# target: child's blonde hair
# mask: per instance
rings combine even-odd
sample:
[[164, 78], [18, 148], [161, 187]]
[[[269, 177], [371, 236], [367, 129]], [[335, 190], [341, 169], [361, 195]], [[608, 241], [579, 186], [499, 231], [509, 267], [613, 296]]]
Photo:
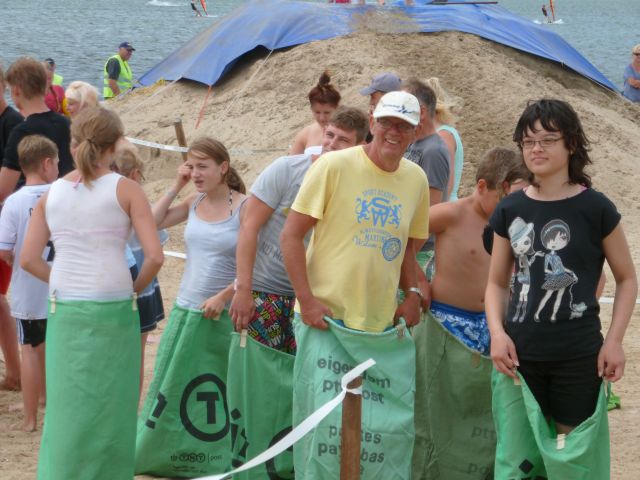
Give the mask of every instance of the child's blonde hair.
[[425, 84], [429, 86], [434, 92], [437, 98], [435, 113], [436, 120], [441, 124], [454, 125], [457, 119], [457, 117], [452, 110], [456, 109], [459, 105], [458, 100], [452, 97], [445, 91], [440, 82], [439, 78], [435, 77], [431, 77], [425, 81]]
[[142, 176], [144, 169], [144, 165], [137, 152], [133, 147], [125, 147], [115, 155], [112, 167], [114, 171], [125, 177], [130, 178], [133, 171], [138, 170]]
[[78, 103], [80, 109], [87, 107], [93, 107], [98, 106], [98, 93], [95, 87], [83, 81], [73, 81], [67, 88], [65, 92], [65, 97]]
[[54, 158], [58, 157], [58, 149], [55, 143], [49, 139], [41, 135], [27, 135], [19, 143], [17, 149], [20, 167], [24, 173], [36, 172], [40, 167], [46, 158]]
[[81, 174], [83, 183], [87, 186], [91, 186], [91, 181], [95, 179], [99, 160], [106, 151], [114, 147], [117, 142], [124, 134], [124, 126], [116, 113], [101, 107], [93, 107], [82, 110], [72, 124], [71, 129], [71, 136], [77, 147], [74, 159], [77, 167]]

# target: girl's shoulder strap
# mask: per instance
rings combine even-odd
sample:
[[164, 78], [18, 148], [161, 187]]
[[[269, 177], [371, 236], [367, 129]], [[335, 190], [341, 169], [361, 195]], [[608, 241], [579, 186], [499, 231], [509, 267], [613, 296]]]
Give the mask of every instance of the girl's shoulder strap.
[[201, 193], [196, 197], [191, 206], [191, 210], [195, 211], [195, 210], [197, 207], [202, 201], [206, 196], [206, 193]]

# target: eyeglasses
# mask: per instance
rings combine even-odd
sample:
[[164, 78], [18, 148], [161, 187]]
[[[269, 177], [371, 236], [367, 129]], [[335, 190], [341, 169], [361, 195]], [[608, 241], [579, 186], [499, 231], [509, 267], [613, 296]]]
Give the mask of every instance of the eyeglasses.
[[408, 133], [414, 131], [416, 127], [406, 122], [402, 121], [395, 123], [390, 120], [385, 118], [376, 119], [376, 123], [384, 130], [388, 130], [392, 128], [396, 128], [400, 133]]
[[540, 146], [540, 147], [544, 149], [549, 148], [555, 145], [555, 143], [563, 139], [565, 137], [560, 137], [556, 138], [547, 138], [539, 140], [526, 139], [520, 142], [521, 149], [528, 150], [532, 150], [537, 142]]
[[640, 56], [640, 52], [634, 52], [633, 55], [638, 56]]

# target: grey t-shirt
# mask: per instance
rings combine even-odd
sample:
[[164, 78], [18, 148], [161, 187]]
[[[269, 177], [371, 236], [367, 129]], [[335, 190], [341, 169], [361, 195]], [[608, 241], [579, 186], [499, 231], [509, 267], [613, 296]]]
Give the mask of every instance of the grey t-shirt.
[[[405, 154], [405, 157], [417, 164], [423, 169], [427, 176], [429, 183], [429, 187], [442, 191], [442, 202], [448, 201], [448, 185], [450, 173], [450, 157], [446, 144], [437, 133], [431, 135], [417, 141], [409, 146]], [[433, 250], [435, 245], [435, 240], [434, 235], [430, 235], [422, 250], [423, 251]]]
[[273, 214], [262, 228], [259, 234], [255, 264], [254, 263], [252, 290], [281, 295], [294, 296], [294, 291], [284, 266], [283, 258], [280, 246], [280, 236], [288, 214], [297, 194], [303, 179], [312, 162], [312, 156], [302, 154], [278, 158], [261, 173], [252, 186], [251, 193], [274, 210]]

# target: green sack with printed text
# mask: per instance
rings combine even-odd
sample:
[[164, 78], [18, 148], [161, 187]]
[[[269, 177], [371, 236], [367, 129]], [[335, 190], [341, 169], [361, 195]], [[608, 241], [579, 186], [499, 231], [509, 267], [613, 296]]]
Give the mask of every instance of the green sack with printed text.
[[[292, 430], [293, 374], [295, 357], [290, 354], [278, 351], [262, 344], [251, 338], [246, 338], [246, 345], [241, 347], [241, 336], [233, 332], [229, 351], [228, 386], [227, 396], [230, 414], [232, 419], [231, 436], [233, 453], [232, 466], [236, 468], [266, 450]], [[287, 480], [295, 478], [293, 471], [293, 457], [291, 448], [274, 458], [250, 470], [238, 473], [233, 476], [234, 480]]]
[[[377, 363], [363, 374], [361, 452], [360, 459], [362, 480], [405, 480], [410, 478], [414, 431], [413, 407], [415, 390], [415, 352], [413, 340], [404, 325], [381, 333], [369, 333], [347, 329], [330, 320], [328, 330], [321, 330], [304, 325], [297, 315], [295, 323], [295, 331], [297, 346], [293, 380], [294, 390], [293, 421], [296, 426], [324, 404], [341, 393], [341, 377], [354, 367], [372, 357]], [[313, 430], [294, 445], [294, 462], [297, 479], [340, 479], [340, 442], [342, 410], [340, 406], [334, 410]]]
[[608, 480], [610, 476], [610, 454], [607, 400], [604, 383], [601, 388], [595, 412], [565, 437], [563, 446], [542, 413], [538, 404], [519, 373], [520, 385], [516, 385], [513, 379], [494, 370], [492, 378], [493, 398], [493, 409], [498, 440], [496, 454], [495, 479], [574, 480]]
[[[46, 394], [47, 404], [38, 463], [38, 480], [92, 479], [97, 480], [124, 480], [133, 478], [135, 437], [140, 363], [140, 332], [138, 312], [133, 310], [135, 302], [130, 299], [119, 301], [81, 301], [51, 300], [47, 323], [46, 344]], [[8, 472], [0, 467], [0, 478], [7, 478]], [[4, 430], [3, 437], [9, 439], [9, 430]], [[25, 472], [21, 478], [34, 478]]]
[[205, 319], [200, 310], [190, 310], [174, 305], [158, 349], [152, 382], [139, 417], [136, 447], [136, 474], [176, 477], [194, 477], [225, 472], [229, 469], [231, 458], [231, 421], [226, 398], [228, 360], [230, 337], [233, 327], [227, 311], [223, 312], [219, 320]]
[[493, 467], [495, 455], [496, 438], [491, 409], [491, 381], [492, 363], [490, 359], [469, 348], [448, 331], [428, 312], [423, 321], [413, 329], [412, 333], [416, 347], [416, 365], [415, 442], [412, 471], [414, 480], [478, 480], [493, 479]]

